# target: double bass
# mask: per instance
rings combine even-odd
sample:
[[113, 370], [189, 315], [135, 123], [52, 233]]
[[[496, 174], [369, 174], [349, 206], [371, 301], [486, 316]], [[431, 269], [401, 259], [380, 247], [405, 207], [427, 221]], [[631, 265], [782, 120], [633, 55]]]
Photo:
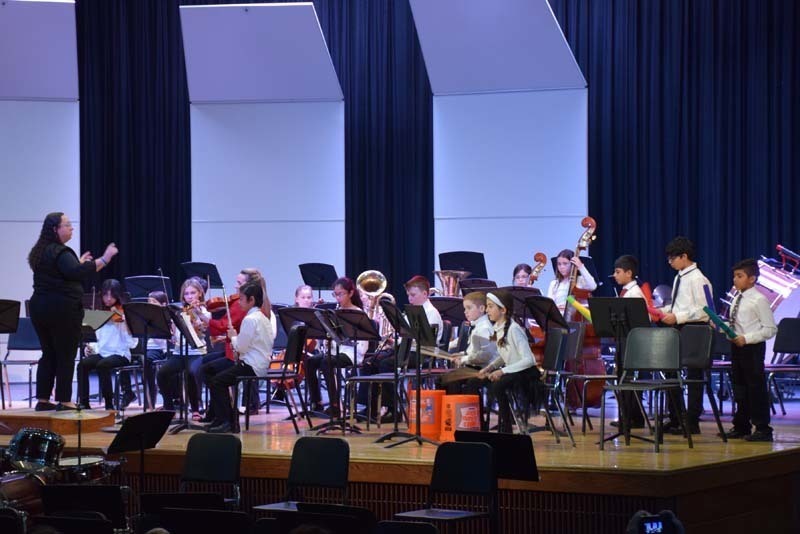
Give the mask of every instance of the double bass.
[[[567, 304], [564, 310], [564, 316], [567, 321], [580, 322], [586, 322], [586, 328], [582, 352], [576, 358], [565, 361], [565, 370], [574, 374], [601, 375], [606, 374], [605, 366], [601, 358], [600, 339], [595, 333], [591, 323], [587, 321], [571, 306]], [[597, 222], [590, 216], [582, 218], [581, 225], [584, 229], [580, 236], [573, 257], [579, 257], [581, 252], [587, 249], [595, 237]], [[570, 273], [569, 295], [574, 296], [576, 300], [584, 304], [591, 295], [590, 291], [577, 287], [578, 268], [573, 264]], [[593, 381], [587, 385], [585, 407], [599, 407], [603, 390], [603, 382]], [[575, 409], [581, 407], [580, 392], [583, 386], [583, 380], [573, 380], [567, 393], [567, 404], [570, 409]]]

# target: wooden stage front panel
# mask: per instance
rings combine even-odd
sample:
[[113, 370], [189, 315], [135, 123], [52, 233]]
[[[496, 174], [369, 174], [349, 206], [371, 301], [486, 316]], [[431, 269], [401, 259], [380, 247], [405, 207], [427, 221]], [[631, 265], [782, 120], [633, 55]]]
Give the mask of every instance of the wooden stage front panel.
[[[622, 533], [631, 515], [641, 509], [654, 512], [671, 508], [687, 526], [687, 532], [797, 532], [798, 512], [795, 502], [800, 501], [800, 425], [787, 424], [776, 427], [775, 443], [720, 442], [714, 425], [702, 423], [703, 434], [696, 437], [694, 449], [688, 449], [683, 438], [668, 436], [663, 451], [657, 454], [645, 443], [634, 443], [628, 448], [622, 442], [608, 443], [605, 451], [597, 450], [597, 433], [577, 437], [577, 448], [564, 441], [557, 445], [550, 434], [534, 434], [534, 447], [541, 474], [541, 482], [499, 481], [502, 532], [583, 533]], [[405, 445], [391, 450], [372, 442], [381, 432], [346, 437], [351, 447], [350, 503], [372, 509], [380, 519], [390, 518], [392, 514], [424, 505], [435, 452], [434, 446]], [[243, 509], [281, 499], [284, 495], [292, 447], [297, 439], [290, 424], [281, 421], [280, 411], [256, 418], [251, 430], [240, 435], [243, 445], [242, 474]], [[192, 433], [186, 432], [163, 438], [156, 449], [145, 453], [145, 491], [177, 491], [187, 441]], [[86, 433], [82, 442], [86, 454], [100, 454], [114, 436], [106, 433]], [[114, 481], [130, 485], [138, 494], [138, 456], [128, 455], [127, 477], [118, 475]], [[481, 533], [486, 527], [466, 525], [456, 532]], [[68, 450], [76, 447], [76, 436], [68, 435]]]

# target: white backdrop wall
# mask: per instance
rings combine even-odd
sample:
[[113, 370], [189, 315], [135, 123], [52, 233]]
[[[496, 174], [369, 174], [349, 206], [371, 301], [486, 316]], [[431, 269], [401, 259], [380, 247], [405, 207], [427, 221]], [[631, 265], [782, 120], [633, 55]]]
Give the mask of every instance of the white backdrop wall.
[[[522, 262], [532, 264], [534, 252], [542, 251], [551, 257], [564, 248], [573, 248], [581, 232], [580, 221], [587, 214], [588, 204], [587, 181], [587, 89], [516, 92], [468, 95], [434, 96], [434, 140], [435, 248], [437, 253], [458, 250], [478, 251], [485, 253], [488, 277], [501, 285], [510, 284], [513, 266]], [[538, 285], [543, 290], [554, 276], [549, 264]]]
[[332, 263], [340, 275], [344, 273], [344, 102], [322, 102], [223, 104], [193, 104], [191, 110], [192, 162], [192, 260], [216, 263], [227, 288], [242, 267], [260, 268], [267, 279], [270, 298], [274, 302], [292, 303], [295, 287], [302, 283], [297, 265], [308, 262]]

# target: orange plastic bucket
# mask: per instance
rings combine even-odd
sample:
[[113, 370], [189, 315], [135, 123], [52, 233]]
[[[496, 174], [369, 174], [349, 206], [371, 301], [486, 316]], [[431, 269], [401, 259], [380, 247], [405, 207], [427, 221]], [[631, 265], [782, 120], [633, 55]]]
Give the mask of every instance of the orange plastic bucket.
[[440, 441], [454, 441], [454, 434], [456, 430], [480, 430], [480, 420], [479, 395], [445, 395], [443, 402], [443, 411], [441, 423]]
[[[421, 427], [421, 435], [430, 439], [437, 440], [439, 436], [441, 426], [442, 404], [442, 400], [446, 392], [443, 390], [436, 390], [422, 389], [420, 393], [421, 413], [420, 411]], [[408, 392], [409, 403], [408, 408], [409, 431], [415, 434], [417, 429], [416, 420], [416, 390], [409, 387]]]

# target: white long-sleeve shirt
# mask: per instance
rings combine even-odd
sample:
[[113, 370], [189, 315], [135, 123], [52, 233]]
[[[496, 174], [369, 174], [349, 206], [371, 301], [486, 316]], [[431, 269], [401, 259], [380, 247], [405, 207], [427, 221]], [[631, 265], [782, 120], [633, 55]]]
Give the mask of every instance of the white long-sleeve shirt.
[[247, 313], [241, 324], [239, 333], [231, 339], [232, 348], [239, 354], [239, 360], [250, 366], [253, 370], [256, 376], [265, 376], [272, 356], [273, 338], [271, 321], [257, 308], [253, 306]]
[[[673, 303], [660, 309], [664, 313], [671, 313], [675, 315], [677, 324], [683, 324], [690, 322], [708, 321], [708, 315], [703, 311], [703, 307], [708, 305], [703, 286], [707, 284], [713, 295], [713, 290], [709, 281], [698, 268], [696, 263], [691, 264], [677, 273], [673, 283]], [[677, 293], [674, 292], [679, 278], [680, 280]]]
[[130, 350], [137, 346], [138, 340], [131, 335], [126, 322], [121, 322], [107, 321], [101, 328], [96, 331], [97, 342], [91, 344], [92, 351], [102, 357], [106, 357], [114, 355], [124, 356], [129, 359], [131, 355]]
[[[732, 325], [736, 333], [745, 337], [746, 344], [756, 344], [768, 340], [777, 334], [777, 327], [767, 298], [755, 288], [750, 288], [736, 296], [731, 307], [731, 317], [734, 321]], [[732, 316], [735, 309], [736, 311], [735, 317]]]
[[498, 356], [487, 365], [487, 369], [494, 370], [502, 367], [503, 374], [508, 374], [523, 371], [535, 365], [535, 359], [531, 351], [526, 334], [522, 327], [514, 321], [511, 322], [508, 332], [507, 342], [501, 346], [505, 324], [499, 322], [494, 325], [494, 331], [497, 337], [497, 348]]
[[[641, 289], [637, 282], [634, 280], [624, 286], [620, 294], [621, 298], [645, 298], [644, 294]], [[623, 296], [622, 291], [625, 291]]]
[[[489, 339], [495, 331], [486, 313], [480, 317], [472, 324], [467, 347], [465, 351], [465, 355], [461, 357], [460, 361], [462, 365], [474, 365], [483, 367], [498, 356], [497, 344]], [[457, 343], [456, 339], [453, 343]]]

